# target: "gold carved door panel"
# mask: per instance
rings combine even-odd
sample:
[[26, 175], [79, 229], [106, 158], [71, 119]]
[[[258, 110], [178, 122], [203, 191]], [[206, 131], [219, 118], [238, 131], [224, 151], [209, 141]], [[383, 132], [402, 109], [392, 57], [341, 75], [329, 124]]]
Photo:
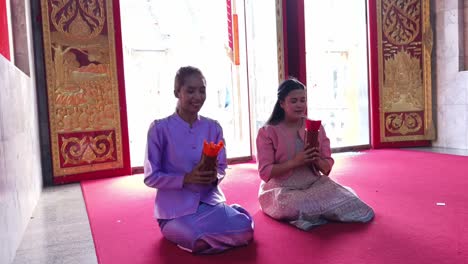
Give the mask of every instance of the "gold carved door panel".
[[43, 24], [43, 35], [49, 114], [50, 136], [52, 152], [54, 182], [58, 183], [77, 180], [129, 174], [130, 169], [123, 80], [123, 73], [120, 46], [115, 37], [120, 40], [118, 19], [118, 2], [114, 4], [112, 0], [41, 0], [41, 5]]
[[379, 134], [374, 136], [379, 138], [378, 143], [390, 143], [433, 139], [435, 135], [432, 118], [431, 75], [432, 30], [430, 22], [430, 0], [377, 0], [378, 54], [379, 81], [378, 98], [371, 98], [379, 100], [378, 109], [372, 109], [379, 113]]

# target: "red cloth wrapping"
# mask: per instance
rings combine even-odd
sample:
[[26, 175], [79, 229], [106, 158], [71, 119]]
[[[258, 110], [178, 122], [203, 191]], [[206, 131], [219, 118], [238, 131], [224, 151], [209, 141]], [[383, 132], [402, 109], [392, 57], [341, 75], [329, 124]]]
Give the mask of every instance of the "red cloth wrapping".
[[[306, 149], [310, 147], [317, 147], [319, 146], [318, 137], [319, 129], [320, 131], [321, 121], [319, 120], [312, 120], [306, 119], [305, 138], [305, 142], [304, 149]], [[310, 164], [309, 167], [312, 171], [315, 171], [314, 165]]]
[[311, 120], [307, 119], [306, 121], [305, 136], [305, 147], [318, 147], [319, 143], [318, 142], [318, 135], [320, 128], [321, 124], [321, 120]]
[[215, 171], [217, 170], [216, 166], [217, 158], [219, 152], [224, 146], [224, 142], [220, 141], [216, 144], [213, 142], [208, 143], [205, 139], [202, 152], [200, 171]]

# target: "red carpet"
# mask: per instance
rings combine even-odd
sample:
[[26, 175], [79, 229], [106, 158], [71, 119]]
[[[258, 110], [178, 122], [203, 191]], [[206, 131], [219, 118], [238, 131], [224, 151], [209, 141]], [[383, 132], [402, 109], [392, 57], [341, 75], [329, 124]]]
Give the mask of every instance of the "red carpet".
[[[257, 196], [259, 182], [255, 164], [232, 165], [222, 186], [230, 203], [239, 203], [255, 216], [254, 242], [249, 246], [231, 250], [220, 255], [208, 256], [195, 256], [181, 250], [163, 238], [152, 215], [154, 190], [144, 186], [141, 175], [82, 182], [82, 186], [99, 262], [103, 264], [190, 263], [352, 263], [424, 263], [451, 264], [468, 263], [468, 166], [468, 157], [414, 151], [394, 150], [371, 150], [352, 156], [338, 156], [331, 176], [342, 184], [352, 187], [360, 197], [375, 209], [376, 217], [370, 224], [354, 224], [332, 223], [307, 232], [302, 231], [271, 219], [259, 211]], [[446, 203], [438, 207], [437, 203]]]

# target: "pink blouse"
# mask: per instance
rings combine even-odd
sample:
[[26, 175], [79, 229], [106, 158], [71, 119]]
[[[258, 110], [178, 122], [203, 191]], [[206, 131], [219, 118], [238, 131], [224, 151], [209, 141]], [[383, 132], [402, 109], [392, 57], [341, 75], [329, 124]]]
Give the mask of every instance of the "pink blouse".
[[[261, 179], [267, 183], [270, 179], [271, 171], [274, 164], [282, 163], [290, 159], [293, 159], [297, 151], [297, 146], [296, 142], [298, 138], [302, 141], [302, 146], [298, 146], [302, 150], [305, 138], [305, 123], [304, 121], [302, 127], [292, 133], [283, 123], [276, 125], [266, 125], [260, 129], [256, 140], [257, 148], [257, 155], [259, 174]], [[331, 155], [330, 142], [323, 127], [321, 125], [318, 137], [320, 153], [323, 159], [326, 159], [332, 167], [334, 161]], [[298, 136], [294, 138], [294, 134]], [[316, 171], [314, 173], [319, 174]]]

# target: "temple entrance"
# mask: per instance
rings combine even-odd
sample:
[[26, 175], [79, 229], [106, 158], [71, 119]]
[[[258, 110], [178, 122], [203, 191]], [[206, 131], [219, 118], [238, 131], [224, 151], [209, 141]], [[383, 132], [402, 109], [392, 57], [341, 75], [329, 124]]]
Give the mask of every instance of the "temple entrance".
[[[231, 5], [231, 15], [237, 17], [232, 32], [228, 31], [227, 9], [226, 1], [212, 0], [199, 1], [195, 0], [168, 1], [162, 0], [140, 1], [130, 0], [120, 0], [126, 92], [131, 160], [132, 167], [142, 166], [146, 142], [146, 133], [151, 122], [155, 119], [166, 117], [175, 111], [176, 99], [173, 94], [175, 73], [179, 67], [190, 65], [200, 68], [204, 74], [207, 81], [207, 98], [201, 111], [202, 115], [218, 120], [223, 127], [228, 149], [228, 158], [251, 156], [250, 149], [250, 140], [249, 113], [240, 109], [248, 109], [247, 69], [245, 52], [234, 54], [240, 50], [245, 51], [244, 12], [243, 6]], [[230, 39], [229, 33], [234, 34]], [[238, 45], [237, 50], [233, 45]]]
[[369, 111], [368, 82], [366, 0], [333, 0], [331, 1], [304, 1], [305, 33], [308, 94], [308, 104], [309, 116], [315, 119], [320, 119], [324, 125], [332, 147], [336, 148], [369, 145]]

